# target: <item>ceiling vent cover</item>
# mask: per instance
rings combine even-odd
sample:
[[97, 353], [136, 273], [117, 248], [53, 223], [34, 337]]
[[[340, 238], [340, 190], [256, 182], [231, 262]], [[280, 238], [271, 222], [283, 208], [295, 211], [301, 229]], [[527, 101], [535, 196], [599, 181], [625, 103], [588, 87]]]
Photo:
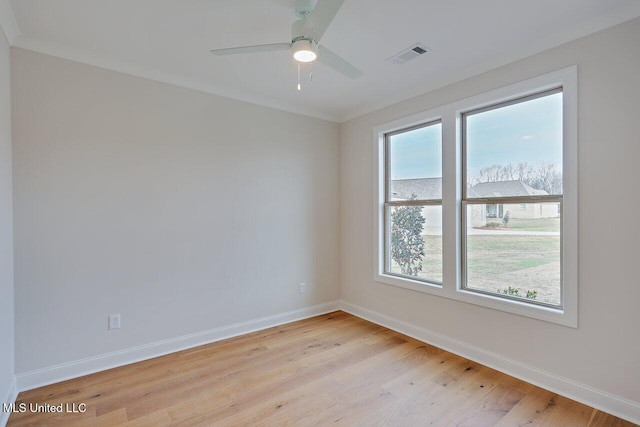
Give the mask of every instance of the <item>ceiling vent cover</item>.
[[428, 52], [430, 52], [430, 49], [419, 43], [414, 45], [387, 59], [387, 62], [398, 65], [403, 64]]

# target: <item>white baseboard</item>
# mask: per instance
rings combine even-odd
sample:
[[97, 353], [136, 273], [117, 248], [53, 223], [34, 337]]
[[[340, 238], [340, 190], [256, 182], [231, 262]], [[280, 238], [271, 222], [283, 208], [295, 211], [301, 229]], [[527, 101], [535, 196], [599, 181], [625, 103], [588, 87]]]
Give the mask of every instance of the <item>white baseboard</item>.
[[[5, 396], [4, 400], [0, 401], [0, 405], [2, 405], [3, 403], [10, 404], [14, 403], [16, 401], [18, 393], [16, 383], [16, 378], [14, 377], [8, 389], [4, 395]], [[7, 423], [11, 412], [5, 412], [1, 406], [0, 406], [0, 426], [4, 427]]]
[[[640, 404], [612, 394], [519, 362], [489, 351], [451, 338], [430, 330], [344, 301], [327, 303], [221, 327], [210, 330], [153, 343], [50, 367], [18, 374], [7, 393], [6, 403], [15, 402], [18, 391], [23, 391], [152, 358], [201, 345], [222, 340], [291, 322], [335, 311], [340, 309], [351, 314], [451, 352], [548, 390], [588, 405], [634, 423], [640, 424]], [[0, 412], [0, 427], [7, 422], [9, 414]]]
[[63, 364], [17, 374], [17, 390], [23, 391], [51, 384], [105, 370], [149, 359], [206, 344], [261, 330], [291, 322], [339, 310], [339, 302], [330, 302], [318, 305], [221, 327], [209, 330], [152, 343], [79, 360]]
[[377, 312], [341, 300], [340, 307], [343, 311], [445, 350], [558, 394], [593, 407], [636, 424], [640, 424], [640, 404], [589, 386], [519, 362], [481, 348], [454, 339], [422, 327], [399, 320]]

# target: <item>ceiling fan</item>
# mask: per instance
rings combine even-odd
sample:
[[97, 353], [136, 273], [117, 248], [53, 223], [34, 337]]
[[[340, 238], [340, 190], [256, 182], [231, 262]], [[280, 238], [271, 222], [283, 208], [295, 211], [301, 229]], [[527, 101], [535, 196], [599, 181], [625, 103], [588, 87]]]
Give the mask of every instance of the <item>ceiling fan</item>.
[[292, 26], [292, 38], [290, 42], [247, 46], [210, 50], [215, 55], [226, 55], [290, 50], [295, 60], [301, 63], [307, 63], [317, 60], [321, 63], [353, 79], [360, 77], [363, 73], [351, 64], [319, 43], [326, 30], [345, 0], [295, 0], [295, 13], [300, 19], [294, 22]]

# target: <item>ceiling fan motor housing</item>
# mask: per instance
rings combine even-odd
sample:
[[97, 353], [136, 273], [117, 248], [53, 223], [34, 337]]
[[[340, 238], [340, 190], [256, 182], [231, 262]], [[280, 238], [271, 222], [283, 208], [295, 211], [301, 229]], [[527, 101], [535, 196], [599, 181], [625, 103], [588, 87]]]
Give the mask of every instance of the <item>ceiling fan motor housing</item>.
[[292, 40], [292, 44], [296, 39], [303, 38], [306, 36], [304, 29], [304, 25], [305, 21], [302, 19], [298, 20], [296, 20], [292, 25], [292, 35], [291, 33]]

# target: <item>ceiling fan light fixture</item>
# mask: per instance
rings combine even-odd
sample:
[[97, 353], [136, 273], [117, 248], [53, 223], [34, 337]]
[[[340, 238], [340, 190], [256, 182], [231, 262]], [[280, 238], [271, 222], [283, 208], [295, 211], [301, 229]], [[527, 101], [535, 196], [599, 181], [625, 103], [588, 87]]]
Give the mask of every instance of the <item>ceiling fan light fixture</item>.
[[218, 56], [261, 52], [288, 51], [298, 64], [298, 69], [302, 68], [300, 64], [311, 63], [317, 61], [349, 78], [354, 79], [360, 77], [363, 73], [347, 61], [324, 46], [318, 44], [345, 0], [295, 0], [295, 8], [296, 14], [300, 19], [292, 23], [291, 32], [292, 38], [287, 42], [224, 48], [211, 50], [211, 53]]
[[293, 55], [294, 59], [300, 62], [306, 63], [311, 62], [317, 59], [317, 48], [315, 42], [312, 40], [305, 40], [307, 39], [294, 42], [293, 47]]

